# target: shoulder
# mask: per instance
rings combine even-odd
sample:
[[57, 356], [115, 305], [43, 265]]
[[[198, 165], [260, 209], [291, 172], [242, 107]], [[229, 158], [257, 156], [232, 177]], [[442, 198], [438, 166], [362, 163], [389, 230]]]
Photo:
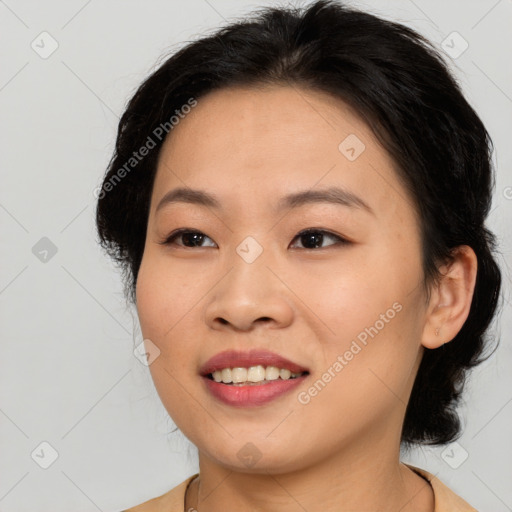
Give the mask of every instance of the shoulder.
[[479, 512], [456, 494], [439, 479], [434, 475], [424, 470], [408, 464], [405, 465], [421, 476], [429, 482], [433, 489], [435, 502], [435, 512]]
[[194, 474], [169, 491], [162, 495], [123, 511], [121, 512], [184, 512], [184, 501], [186, 489], [190, 483], [198, 474]]

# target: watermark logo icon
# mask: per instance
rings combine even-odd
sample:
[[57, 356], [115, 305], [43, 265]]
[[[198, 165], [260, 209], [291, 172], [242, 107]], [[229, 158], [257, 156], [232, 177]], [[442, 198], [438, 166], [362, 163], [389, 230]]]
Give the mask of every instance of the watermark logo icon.
[[31, 43], [31, 48], [43, 59], [47, 59], [58, 49], [59, 45], [56, 39], [50, 34], [46, 31], [42, 31]]
[[354, 134], [350, 134], [339, 144], [338, 148], [341, 153], [350, 161], [354, 161], [364, 152], [365, 148], [365, 144]]
[[159, 357], [161, 352], [157, 345], [149, 339], [145, 339], [137, 345], [133, 352], [138, 361], [145, 366], [149, 366]]
[[453, 469], [459, 468], [467, 459], [469, 455], [467, 451], [457, 442], [453, 442], [445, 448], [441, 454], [441, 458]]
[[57, 247], [50, 239], [46, 237], [42, 237], [32, 248], [32, 252], [42, 263], [46, 263], [52, 259], [58, 251]]
[[50, 467], [57, 459], [59, 455], [56, 449], [47, 441], [43, 441], [31, 452], [31, 457], [42, 469], [46, 469]]
[[456, 59], [462, 55], [466, 51], [470, 44], [464, 39], [460, 33], [453, 31], [442, 41], [441, 46], [445, 53], [453, 59]]
[[237, 456], [242, 463], [246, 466], [252, 468], [262, 457], [262, 453], [252, 442], [248, 442], [237, 452]]
[[261, 255], [263, 251], [263, 247], [252, 237], [248, 236], [237, 246], [236, 251], [243, 260], [247, 263], [251, 264]]

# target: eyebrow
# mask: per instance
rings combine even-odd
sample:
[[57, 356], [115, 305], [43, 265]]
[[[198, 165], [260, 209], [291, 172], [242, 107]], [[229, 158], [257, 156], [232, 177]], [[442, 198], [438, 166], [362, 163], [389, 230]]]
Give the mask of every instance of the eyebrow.
[[[307, 204], [327, 203], [362, 209], [373, 215], [376, 215], [372, 208], [362, 199], [350, 191], [337, 187], [331, 187], [323, 189], [301, 191], [282, 197], [278, 202], [275, 208], [276, 212], [286, 209], [291, 209], [300, 207]], [[196, 204], [218, 210], [222, 209], [220, 201], [214, 196], [202, 190], [181, 187], [168, 191], [161, 200], [156, 208], [157, 213], [164, 205], [175, 203], [185, 203]]]

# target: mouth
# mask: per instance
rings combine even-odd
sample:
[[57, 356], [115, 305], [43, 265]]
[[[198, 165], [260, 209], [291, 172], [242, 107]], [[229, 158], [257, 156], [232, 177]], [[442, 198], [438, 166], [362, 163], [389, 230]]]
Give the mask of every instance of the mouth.
[[226, 384], [253, 383], [257, 383], [265, 381], [271, 381], [279, 379], [286, 380], [290, 378], [296, 378], [305, 373], [309, 373], [309, 369], [278, 354], [265, 350], [254, 349], [246, 352], [232, 350], [228, 350], [217, 354], [208, 360], [200, 369], [200, 375], [204, 377], [208, 377], [217, 382], [222, 382]]
[[231, 386], [247, 386], [264, 385], [279, 380], [283, 381], [296, 379], [309, 374], [309, 371], [293, 372], [287, 368], [279, 368], [275, 366], [268, 366], [258, 365], [246, 368], [242, 367], [225, 368], [216, 370], [205, 375], [206, 378], [216, 382]]
[[200, 374], [205, 384], [206, 391], [218, 400], [228, 405], [236, 407], [251, 407], [263, 405], [285, 395], [302, 383], [310, 374], [308, 369], [284, 357], [274, 353], [262, 350], [253, 350], [248, 352], [232, 351], [226, 351], [218, 354], [207, 361], [200, 370]]

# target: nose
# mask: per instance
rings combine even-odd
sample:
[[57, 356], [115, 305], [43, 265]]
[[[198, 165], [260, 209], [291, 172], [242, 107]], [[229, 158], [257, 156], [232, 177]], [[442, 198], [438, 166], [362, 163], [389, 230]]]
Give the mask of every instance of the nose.
[[248, 263], [236, 254], [229, 261], [229, 266], [224, 276], [212, 290], [205, 303], [205, 320], [209, 327], [216, 330], [231, 329], [238, 331], [251, 331], [263, 325], [273, 329], [283, 328], [291, 324], [295, 312], [292, 306], [292, 294], [280, 277], [275, 265], [271, 267], [267, 265], [268, 261], [262, 256], [252, 263]]

